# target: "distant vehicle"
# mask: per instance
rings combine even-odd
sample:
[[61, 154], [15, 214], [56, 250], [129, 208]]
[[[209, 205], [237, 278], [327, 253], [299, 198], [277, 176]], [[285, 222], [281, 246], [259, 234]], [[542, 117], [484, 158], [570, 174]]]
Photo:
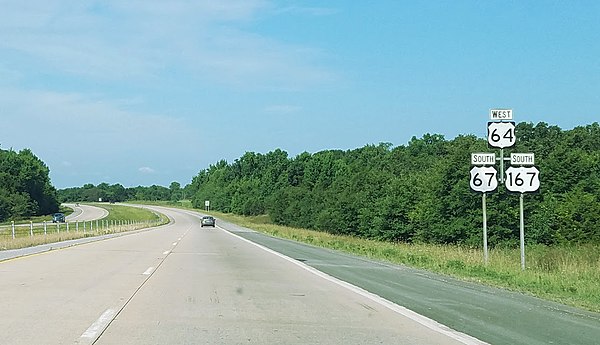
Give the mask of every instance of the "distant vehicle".
[[203, 216], [201, 222], [201, 227], [208, 226], [216, 227], [216, 221], [214, 217], [210, 216]]
[[52, 222], [55, 223], [61, 223], [65, 222], [65, 215], [62, 213], [54, 213], [52, 217]]

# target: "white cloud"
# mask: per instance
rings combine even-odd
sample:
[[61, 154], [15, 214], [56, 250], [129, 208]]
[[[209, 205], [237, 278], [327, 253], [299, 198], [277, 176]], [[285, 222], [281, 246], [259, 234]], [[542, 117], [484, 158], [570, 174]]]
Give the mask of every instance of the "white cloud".
[[276, 15], [286, 12], [308, 11], [315, 14], [326, 13], [325, 9], [295, 7], [279, 12], [269, 2], [261, 0], [197, 1], [110, 1], [97, 5], [75, 4], [67, 0], [49, 2], [40, 0], [5, 6], [0, 14], [0, 52], [17, 52], [59, 73], [67, 73], [80, 77], [107, 80], [129, 80], [133, 78], [142, 81], [155, 78], [173, 68], [179, 68], [192, 72], [191, 77], [203, 82], [214, 82], [247, 87], [294, 87], [330, 81], [336, 77], [326, 68], [318, 65], [325, 55], [317, 49], [272, 39], [249, 31], [247, 24], [266, 14]]
[[[3, 120], [2, 133], [2, 140], [17, 147], [30, 147], [47, 149], [55, 147], [58, 155], [72, 154], [79, 158], [90, 156], [102, 157], [106, 160], [112, 160], [126, 156], [125, 152], [131, 151], [137, 154], [149, 155], [152, 151], [165, 154], [169, 147], [180, 147], [185, 148], [191, 145], [198, 147], [198, 137], [193, 127], [183, 119], [162, 114], [145, 113], [125, 110], [120, 104], [109, 101], [104, 101], [82, 94], [31, 90], [27, 91], [11, 88], [0, 88], [0, 116]], [[62, 165], [63, 157], [55, 163]], [[129, 159], [136, 159], [135, 155]]]
[[151, 174], [155, 173], [155, 170], [149, 167], [145, 166], [139, 168], [138, 171], [145, 174]]

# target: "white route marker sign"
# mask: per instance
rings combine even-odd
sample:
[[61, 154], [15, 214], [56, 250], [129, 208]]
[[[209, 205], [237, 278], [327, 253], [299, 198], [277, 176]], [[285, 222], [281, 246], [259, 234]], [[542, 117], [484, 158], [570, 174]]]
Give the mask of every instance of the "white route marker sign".
[[513, 119], [513, 114], [512, 109], [490, 109], [490, 120], [494, 121], [511, 120]]
[[515, 122], [488, 122], [488, 143], [491, 147], [500, 148], [512, 147], [516, 143], [515, 126]]
[[505, 185], [508, 190], [512, 192], [517, 192], [522, 193], [529, 192], [533, 192], [537, 191], [540, 187], [539, 171], [536, 167], [530, 166], [532, 167], [511, 167], [506, 170], [506, 175]]
[[494, 167], [484, 167], [474, 166], [470, 171], [470, 185], [471, 189], [477, 192], [482, 192], [482, 193], [494, 191], [498, 187], [497, 172]]
[[496, 158], [495, 153], [471, 153], [471, 164], [474, 165], [495, 165], [496, 162]]
[[533, 166], [535, 163], [535, 158], [534, 153], [512, 153], [510, 163], [511, 161], [511, 165], [524, 166]]

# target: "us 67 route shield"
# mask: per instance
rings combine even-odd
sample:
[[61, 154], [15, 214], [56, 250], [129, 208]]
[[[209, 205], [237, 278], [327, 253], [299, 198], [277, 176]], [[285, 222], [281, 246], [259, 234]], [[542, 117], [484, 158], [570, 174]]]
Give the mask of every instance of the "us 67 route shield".
[[497, 170], [493, 167], [473, 167], [470, 171], [470, 187], [473, 191], [480, 192], [484, 193], [493, 191], [497, 188], [498, 184], [497, 177]]

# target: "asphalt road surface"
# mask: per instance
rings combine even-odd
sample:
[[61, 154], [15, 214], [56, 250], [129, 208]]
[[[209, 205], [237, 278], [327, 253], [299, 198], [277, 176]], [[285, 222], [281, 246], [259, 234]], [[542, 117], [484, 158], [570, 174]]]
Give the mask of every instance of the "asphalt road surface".
[[315, 274], [303, 265], [265, 250], [222, 229], [200, 228], [199, 218], [181, 211], [162, 211], [175, 219], [173, 224], [129, 235], [0, 262], [0, 306], [0, 344], [308, 344], [443, 344], [480, 343], [474, 339], [401, 309], [395, 310], [389, 303]]

